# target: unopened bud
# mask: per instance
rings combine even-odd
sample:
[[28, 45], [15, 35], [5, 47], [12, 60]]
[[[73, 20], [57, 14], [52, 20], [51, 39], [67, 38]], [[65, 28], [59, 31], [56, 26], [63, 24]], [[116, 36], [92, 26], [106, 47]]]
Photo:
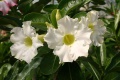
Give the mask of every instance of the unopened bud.
[[61, 19], [61, 14], [59, 10], [60, 9], [57, 9], [56, 16], [56, 20], [57, 20]]

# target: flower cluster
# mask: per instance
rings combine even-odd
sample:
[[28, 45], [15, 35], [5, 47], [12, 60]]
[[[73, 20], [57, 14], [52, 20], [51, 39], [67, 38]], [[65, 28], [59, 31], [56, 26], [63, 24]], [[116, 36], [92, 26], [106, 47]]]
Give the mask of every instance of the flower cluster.
[[[88, 55], [88, 51], [91, 44], [96, 45], [94, 46], [99, 46], [103, 43], [104, 35], [106, 31], [106, 29], [104, 26], [104, 22], [101, 20], [97, 18], [99, 18], [98, 13], [97, 11], [91, 11], [89, 12], [88, 12], [86, 17], [81, 17], [81, 18], [80, 22], [76, 17], [75, 19], [68, 17], [70, 16], [65, 16], [57, 21], [58, 28], [57, 29], [52, 26], [48, 25], [48, 30], [45, 36], [44, 37], [44, 41], [47, 42], [49, 48], [54, 50], [53, 51], [54, 55], [56, 55], [59, 57], [60, 63], [67, 62], [72, 62], [77, 60], [79, 56], [80, 57], [82, 56], [87, 57]], [[14, 44], [15, 45], [11, 46], [11, 50], [12, 56], [15, 56], [15, 58], [26, 61], [28, 63], [30, 62], [32, 58], [36, 56], [37, 52], [37, 48], [41, 46], [43, 46], [42, 42], [38, 40], [38, 36], [35, 32], [34, 28], [30, 26], [30, 23], [32, 22], [27, 21], [29, 22], [24, 22], [22, 28], [18, 27], [13, 28], [13, 29], [11, 32], [15, 33], [11, 35], [11, 40]]]
[[16, 5], [17, 0], [0, 0], [0, 11], [2, 11], [4, 16], [5, 15], [9, 12], [7, 11], [10, 11], [10, 7], [17, 5], [17, 3]]
[[59, 56], [60, 62], [60, 63], [65, 62], [72, 62], [79, 58], [78, 57], [82, 56], [87, 57], [88, 55], [88, 51], [90, 44], [94, 44], [96, 46], [100, 46], [103, 42], [103, 36], [106, 31], [106, 27], [105, 29], [103, 21], [98, 19], [98, 15], [97, 11], [90, 11], [92, 12], [88, 12], [86, 17], [82, 17], [80, 22], [79, 23], [78, 19], [73, 19], [68, 16], [66, 16], [61, 19], [57, 21], [58, 27], [57, 29], [50, 27], [49, 28], [47, 34], [45, 36], [44, 40], [48, 43], [48, 47], [52, 49], [54, 49], [53, 53], [58, 56]]

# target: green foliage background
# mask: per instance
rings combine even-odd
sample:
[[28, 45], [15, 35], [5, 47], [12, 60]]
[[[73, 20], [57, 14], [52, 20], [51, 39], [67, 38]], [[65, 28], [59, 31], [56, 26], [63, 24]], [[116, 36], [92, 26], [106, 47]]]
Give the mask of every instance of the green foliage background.
[[[31, 0], [18, 0], [18, 5], [11, 8], [11, 11], [5, 16], [2, 15], [2, 11], [0, 14], [0, 30], [5, 30], [7, 35], [7, 36], [0, 35], [0, 80], [120, 80], [120, 0], [116, 0], [116, 4], [115, 5], [111, 3], [111, 7], [107, 8], [109, 7], [104, 8], [98, 7], [105, 5], [105, 4], [104, 0], [58, 0], [58, 4], [53, 4], [55, 3], [47, 4], [52, 0], [40, 0], [37, 2], [33, 4]], [[38, 48], [38, 55], [34, 58], [30, 64], [28, 64], [23, 61], [16, 60], [12, 55], [11, 57], [10, 48], [12, 44], [9, 39], [10, 37], [10, 33], [11, 29], [17, 26], [21, 27], [23, 21], [32, 21], [32, 26], [35, 27], [36, 31], [40, 34], [45, 34], [47, 31], [47, 27], [45, 23], [45, 22], [49, 22], [50, 23], [57, 28], [57, 24], [55, 16], [56, 14], [57, 9], [59, 9], [62, 16], [68, 15], [73, 18], [77, 18], [80, 20], [81, 16], [85, 16], [87, 12], [88, 12], [92, 10], [102, 11], [106, 13], [113, 16], [112, 18], [100, 17], [105, 23], [106, 29], [107, 27], [107, 32], [105, 35], [104, 43], [99, 47], [91, 46], [89, 50], [89, 56], [86, 58], [81, 56], [78, 60], [71, 63], [67, 63], [59, 64], [59, 58], [52, 53], [53, 50], [49, 49], [46, 43], [45, 42], [43, 47]], [[87, 4], [87, 7], [89, 3], [93, 3], [93, 6], [88, 7], [85, 11], [80, 11], [80, 8]]]

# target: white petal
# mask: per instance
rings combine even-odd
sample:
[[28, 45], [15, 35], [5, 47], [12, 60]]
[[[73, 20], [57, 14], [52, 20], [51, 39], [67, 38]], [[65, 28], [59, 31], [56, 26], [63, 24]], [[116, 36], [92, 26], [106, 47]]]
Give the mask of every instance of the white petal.
[[76, 38], [76, 40], [81, 40], [85, 42], [83, 43], [84, 45], [92, 43], [91, 42], [90, 38], [92, 31], [86, 27], [84, 28], [83, 28], [80, 30], [79, 30], [75, 33], [74, 34]]
[[73, 62], [73, 59], [71, 58], [71, 54], [69, 54], [70, 50], [70, 47], [65, 45], [61, 46], [58, 46], [54, 49], [53, 53], [59, 57], [60, 61], [60, 63], [67, 62]]
[[98, 14], [100, 14], [96, 11], [91, 11], [87, 13], [87, 17], [88, 17], [90, 23], [91, 23], [95, 22], [98, 18], [99, 17]]
[[10, 11], [10, 9], [8, 5], [3, 1], [0, 1], [0, 11], [2, 11], [4, 16], [5, 15], [9, 12], [7, 11]]
[[27, 22], [23, 22], [22, 28], [23, 27], [24, 34], [31, 37], [35, 36], [36, 33], [35, 30], [31, 25], [31, 21], [25, 21]]
[[25, 37], [25, 34], [24, 36], [22, 28], [18, 27], [16, 27], [12, 29], [11, 32], [12, 33], [13, 33], [10, 38], [11, 42], [15, 43], [16, 42], [23, 42], [23, 41]]
[[91, 35], [91, 37], [90, 37], [92, 42], [95, 46], [99, 46], [103, 43], [103, 39], [104, 39], [102, 35], [97, 34], [97, 32], [93, 32]]
[[16, 59], [23, 60], [27, 62], [28, 63], [30, 63], [33, 58], [37, 55], [37, 49], [33, 47], [29, 47], [31, 48], [25, 46], [24, 44], [20, 43], [16, 43], [10, 47], [12, 56], [15, 56]]
[[47, 33], [44, 37], [44, 42], [45, 40], [48, 44], [48, 47], [52, 49], [54, 49], [57, 45], [61, 44], [62, 40], [62, 37], [60, 33], [58, 32], [60, 31], [57, 31], [53, 28], [49, 28]]
[[89, 45], [84, 45], [83, 43], [85, 42], [81, 41], [77, 41], [71, 46], [71, 50], [70, 54], [72, 55], [74, 56], [72, 56], [74, 61], [77, 59], [79, 59], [77, 58], [83, 56], [86, 57], [88, 56], [88, 53]]
[[41, 47], [39, 46], [43, 46], [43, 43], [38, 39], [38, 35], [36, 35], [36, 36], [32, 38], [32, 42], [33, 44], [32, 45], [36, 48]]
[[63, 17], [62, 19], [58, 20], [57, 24], [58, 22], [58, 29], [62, 31], [64, 34], [68, 33], [72, 33], [76, 27], [77, 29], [79, 25], [78, 19], [73, 19], [68, 16]]

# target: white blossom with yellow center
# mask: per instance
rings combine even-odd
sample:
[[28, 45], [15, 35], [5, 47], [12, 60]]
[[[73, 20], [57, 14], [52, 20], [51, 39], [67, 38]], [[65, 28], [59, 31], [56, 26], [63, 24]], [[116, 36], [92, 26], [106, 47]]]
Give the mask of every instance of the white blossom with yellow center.
[[17, 3], [16, 5], [17, 0], [0, 0], [0, 11], [2, 11], [4, 16], [5, 15], [9, 12], [7, 11], [10, 11], [10, 7], [17, 5]]
[[25, 22], [23, 22], [23, 24], [22, 28], [18, 27], [13, 28], [11, 31], [13, 33], [10, 38], [11, 42], [15, 43], [10, 47], [12, 56], [16, 56], [14, 57], [17, 58], [17, 59], [27, 61], [25, 62], [30, 63], [33, 58], [37, 55], [37, 48], [44, 45], [42, 43], [38, 38], [38, 36], [35, 31], [33, 27], [29, 25], [31, 25], [31, 22], [29, 21]]
[[98, 19], [99, 15], [98, 17], [98, 12], [96, 11], [91, 11], [87, 13], [87, 17], [82, 17], [80, 23], [82, 23], [86, 25], [86, 27], [88, 27], [92, 32], [90, 37], [92, 42], [92, 44], [94, 44], [96, 46], [100, 46], [103, 42], [104, 36], [102, 35], [104, 35], [106, 31], [106, 27], [104, 26], [104, 22], [102, 20]]
[[60, 61], [60, 63], [65, 62], [71, 62], [75, 61], [79, 57], [83, 56], [87, 57], [88, 55], [89, 44], [91, 40], [90, 41], [90, 37], [91, 31], [87, 29], [85, 29], [83, 24], [79, 24], [79, 23], [78, 19], [73, 19], [68, 16], [66, 16], [57, 21], [58, 27], [57, 29], [50, 27], [49, 26], [48, 31], [44, 38], [44, 41], [46, 41], [48, 45], [49, 48], [54, 49], [53, 52], [53, 53], [59, 57]]

